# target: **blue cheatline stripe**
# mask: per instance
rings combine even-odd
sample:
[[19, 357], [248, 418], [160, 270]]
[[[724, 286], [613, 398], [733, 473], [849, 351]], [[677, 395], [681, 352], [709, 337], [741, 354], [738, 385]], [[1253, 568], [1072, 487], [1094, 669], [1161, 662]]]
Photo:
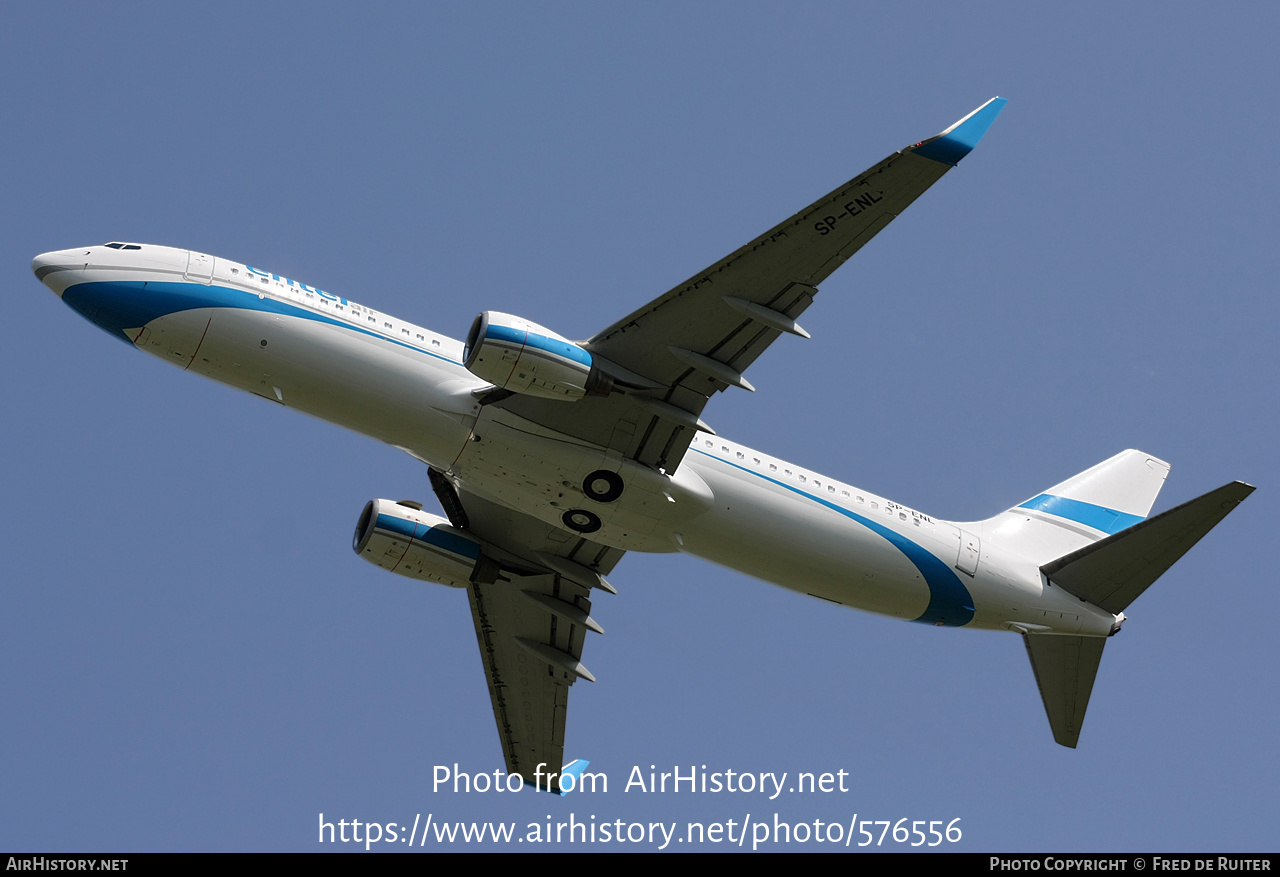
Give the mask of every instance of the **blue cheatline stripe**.
[[890, 528], [834, 503], [790, 485], [696, 448], [690, 448], [696, 452], [795, 493], [857, 522], [886, 539], [905, 555], [920, 572], [929, 586], [930, 600], [923, 614], [913, 621], [935, 625], [962, 626], [970, 622], [974, 614], [973, 599], [967, 589], [949, 565], [925, 549]]
[[62, 296], [65, 303], [110, 334], [132, 344], [133, 340], [123, 330], [142, 327], [161, 317], [183, 311], [204, 308], [222, 308], [248, 310], [291, 316], [335, 326], [373, 337], [452, 363], [457, 361], [427, 349], [363, 327], [267, 296], [261, 299], [257, 293], [223, 286], [161, 281], [110, 281], [78, 284], [65, 290]]
[[546, 336], [509, 327], [489, 324], [486, 334], [486, 338], [520, 345], [553, 354], [589, 366], [593, 363], [589, 353], [576, 345]]
[[1086, 502], [1048, 494], [1043, 494], [1022, 504], [1019, 508], [1033, 509], [1079, 523], [1112, 534], [1129, 527], [1145, 519], [1144, 517], [1121, 512]]
[[376, 525], [378, 529], [391, 532], [404, 537], [437, 547], [453, 554], [477, 560], [479, 556], [479, 548], [477, 544], [457, 534], [392, 516], [379, 514]]

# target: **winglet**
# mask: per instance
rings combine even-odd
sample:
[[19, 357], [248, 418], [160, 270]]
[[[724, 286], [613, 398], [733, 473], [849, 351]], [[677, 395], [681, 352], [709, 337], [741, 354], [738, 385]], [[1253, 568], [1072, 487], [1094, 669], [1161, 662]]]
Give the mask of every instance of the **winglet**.
[[917, 155], [954, 166], [975, 147], [1007, 103], [1007, 99], [996, 96], [948, 128], [940, 134], [909, 149]]
[[[563, 797], [576, 788], [581, 783], [581, 776], [590, 762], [584, 759], [576, 759], [563, 767], [558, 783], [560, 789], [559, 795]], [[566, 778], [572, 778], [572, 782], [566, 782]]]

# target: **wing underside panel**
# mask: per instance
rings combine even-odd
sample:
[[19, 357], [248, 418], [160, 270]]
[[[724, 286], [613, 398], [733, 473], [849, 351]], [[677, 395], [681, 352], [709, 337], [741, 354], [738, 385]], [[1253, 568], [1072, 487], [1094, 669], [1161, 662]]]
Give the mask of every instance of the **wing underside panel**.
[[[474, 584], [467, 588], [480, 650], [508, 771], [521, 774], [530, 785], [558, 772], [562, 766], [569, 687], [578, 676], [571, 667], [581, 658], [585, 627], [549, 610], [531, 595], [542, 595], [590, 615], [590, 604], [584, 589], [553, 574]], [[547, 655], [558, 659], [553, 664]]]

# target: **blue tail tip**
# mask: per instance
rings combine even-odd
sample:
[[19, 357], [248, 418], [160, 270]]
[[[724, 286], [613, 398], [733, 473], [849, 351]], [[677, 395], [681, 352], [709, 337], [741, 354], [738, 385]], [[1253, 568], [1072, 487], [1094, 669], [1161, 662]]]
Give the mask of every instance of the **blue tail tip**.
[[940, 134], [911, 148], [912, 152], [926, 158], [954, 166], [975, 147], [1007, 103], [1006, 98], [996, 97], [990, 100], [948, 128]]

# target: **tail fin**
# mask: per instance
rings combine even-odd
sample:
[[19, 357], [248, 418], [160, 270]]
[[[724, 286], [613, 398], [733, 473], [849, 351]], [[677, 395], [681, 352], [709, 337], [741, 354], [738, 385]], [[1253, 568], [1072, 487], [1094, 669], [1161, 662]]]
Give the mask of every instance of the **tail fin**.
[[1014, 550], [1042, 564], [1088, 545], [1142, 521], [1150, 510], [1169, 472], [1169, 464], [1141, 451], [1127, 450], [982, 523], [984, 534], [999, 537]]

